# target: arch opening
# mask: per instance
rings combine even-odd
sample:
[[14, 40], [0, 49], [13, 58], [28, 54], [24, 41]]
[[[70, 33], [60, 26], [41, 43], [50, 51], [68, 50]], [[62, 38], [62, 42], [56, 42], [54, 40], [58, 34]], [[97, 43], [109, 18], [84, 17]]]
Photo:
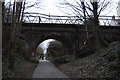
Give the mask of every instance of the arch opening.
[[39, 57], [40, 60], [46, 60], [46, 59], [50, 61], [52, 61], [55, 62], [53, 61], [60, 62], [67, 62], [69, 60], [68, 57], [69, 47], [65, 45], [65, 44], [58, 40], [54, 39], [49, 39], [45, 40], [39, 44], [36, 50], [36, 56]]

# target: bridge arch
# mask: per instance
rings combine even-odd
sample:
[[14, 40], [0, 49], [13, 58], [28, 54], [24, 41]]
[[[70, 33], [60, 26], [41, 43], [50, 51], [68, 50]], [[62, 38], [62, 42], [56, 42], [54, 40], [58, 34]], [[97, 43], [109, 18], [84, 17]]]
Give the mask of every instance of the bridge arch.
[[70, 39], [62, 35], [50, 35], [46, 36], [42, 36], [41, 40], [39, 40], [36, 46], [36, 49], [38, 45], [44, 41], [49, 39], [53, 39], [58, 41], [62, 43], [67, 49], [67, 53], [71, 55], [74, 54], [74, 51], [72, 43]]

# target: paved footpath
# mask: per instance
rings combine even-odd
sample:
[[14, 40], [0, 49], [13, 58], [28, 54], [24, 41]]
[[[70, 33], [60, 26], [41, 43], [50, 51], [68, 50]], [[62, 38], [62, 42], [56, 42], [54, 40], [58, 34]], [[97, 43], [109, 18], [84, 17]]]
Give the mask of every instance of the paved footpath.
[[33, 74], [33, 78], [69, 78], [67, 76], [58, 69], [50, 62], [46, 60], [40, 60], [38, 65], [35, 70]]

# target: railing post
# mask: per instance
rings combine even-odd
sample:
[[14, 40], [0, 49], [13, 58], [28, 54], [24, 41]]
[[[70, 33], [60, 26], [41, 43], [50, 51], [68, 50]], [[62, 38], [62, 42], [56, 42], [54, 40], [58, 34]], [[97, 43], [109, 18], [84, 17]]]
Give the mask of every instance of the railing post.
[[39, 24], [41, 21], [41, 19], [39, 15]]

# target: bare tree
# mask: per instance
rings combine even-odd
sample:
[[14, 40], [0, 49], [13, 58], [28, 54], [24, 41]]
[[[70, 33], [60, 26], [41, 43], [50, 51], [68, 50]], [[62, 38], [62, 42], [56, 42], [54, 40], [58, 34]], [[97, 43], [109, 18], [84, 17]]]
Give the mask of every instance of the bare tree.
[[[12, 69], [13, 69], [14, 61], [13, 56], [14, 50], [16, 46], [15, 46], [19, 36], [21, 29], [23, 14], [25, 4], [24, 0], [21, 0], [21, 2], [16, 2], [18, 1], [14, 0], [13, 7], [11, 10], [11, 3], [10, 5], [7, 9], [5, 6], [5, 3], [3, 3], [2, 7], [3, 11], [2, 15], [3, 13], [3, 21], [2, 19], [3, 23], [3, 24], [8, 23], [6, 24], [10, 23], [12, 25], [7, 26], [9, 25], [6, 26], [6, 25], [3, 25], [3, 37], [4, 35], [3, 40], [4, 42], [2, 43], [6, 43], [8, 44], [3, 44], [3, 52], [4, 50], [7, 55], [7, 52], [9, 56], [10, 66], [8, 66]], [[6, 17], [6, 21], [5, 19]], [[10, 17], [11, 16], [13, 17]]]
[[9, 58], [10, 64], [9, 68], [10, 67], [12, 70], [14, 66], [14, 55], [17, 45], [20, 33], [22, 27], [22, 23], [25, 9], [32, 8], [30, 7], [35, 7], [39, 8], [41, 1], [38, 2], [40, 3], [35, 2], [31, 4], [25, 2], [25, 0], [20, 0], [20, 3], [18, 0], [14, 0], [14, 3], [12, 3], [10, 2], [5, 4], [5, 2], [2, 3], [2, 11], [3, 11], [2, 13], [3, 17], [2, 19], [3, 23], [2, 28], [3, 26], [3, 47], [2, 45], [3, 49], [3, 53], [4, 57], [6, 54]]
[[16, 42], [18, 39], [21, 29], [21, 25], [23, 16], [24, 6], [25, 5], [23, 1], [23, 0], [21, 1], [23, 2], [17, 2], [15, 1], [13, 5], [13, 10], [12, 17], [12, 21], [11, 32], [10, 36], [11, 34], [9, 47], [10, 55], [10, 68], [13, 68], [14, 62], [13, 55], [16, 43]]
[[[93, 32], [95, 36], [97, 46], [96, 44], [96, 47], [98, 49], [103, 46], [106, 46], [107, 44], [105, 40], [103, 38], [99, 29], [99, 19], [98, 19], [102, 12], [103, 12], [109, 8], [110, 8], [111, 2], [110, 0], [92, 0], [94, 1], [90, 0], [75, 0], [72, 2], [70, 2], [66, 0], [63, 1], [65, 2], [61, 3], [61, 4], [65, 6], [68, 6], [75, 15], [80, 17], [80, 19], [82, 15], [83, 16], [82, 20], [86, 26], [87, 39], [89, 42], [89, 36], [88, 32], [89, 34], [89, 30], [90, 28]], [[90, 19], [92, 24], [92, 27], [89, 26], [89, 24], [87, 24], [87, 20], [85, 19]]]
[[41, 9], [44, 7], [42, 4], [43, 1], [41, 0], [37, 0], [33, 1], [26, 1], [25, 4], [25, 10], [32, 8], [33, 8], [36, 9], [34, 8]]

